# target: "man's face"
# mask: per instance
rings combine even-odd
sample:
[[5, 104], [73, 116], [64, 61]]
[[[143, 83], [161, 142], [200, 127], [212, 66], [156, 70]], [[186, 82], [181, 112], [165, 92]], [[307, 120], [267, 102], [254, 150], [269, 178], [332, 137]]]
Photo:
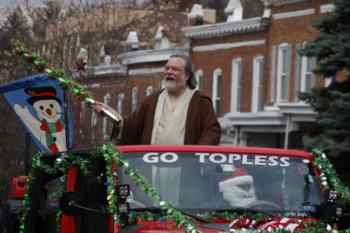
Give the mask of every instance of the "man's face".
[[187, 84], [187, 81], [189, 77], [185, 70], [185, 63], [184, 59], [177, 57], [174, 57], [170, 58], [165, 66], [164, 77], [165, 85], [167, 89], [170, 93], [176, 93], [186, 88]]

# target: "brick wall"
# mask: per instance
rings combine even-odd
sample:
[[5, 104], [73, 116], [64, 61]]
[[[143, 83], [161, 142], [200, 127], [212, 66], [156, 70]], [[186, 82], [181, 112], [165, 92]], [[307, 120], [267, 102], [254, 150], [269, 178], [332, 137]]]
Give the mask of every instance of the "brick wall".
[[[307, 1], [279, 6], [271, 7], [272, 14], [277, 14], [308, 9], [315, 9], [315, 14], [279, 19], [271, 18], [267, 30], [253, 33], [244, 33], [223, 37], [200, 39], [191, 39], [191, 47], [211, 45], [256, 40], [266, 40], [266, 44], [259, 46], [253, 46], [202, 52], [194, 52], [192, 49], [191, 56], [194, 63], [195, 69], [202, 69], [204, 78], [203, 85], [203, 90], [207, 95], [212, 96], [213, 71], [217, 68], [221, 68], [223, 72], [222, 75], [222, 90], [221, 112], [220, 116], [230, 111], [232, 59], [238, 57], [242, 57], [242, 71], [241, 112], [250, 112], [251, 108], [253, 59], [258, 54], [264, 55], [264, 92], [263, 97], [265, 105], [272, 105], [275, 103], [270, 101], [271, 77], [271, 65], [272, 67], [271, 55], [273, 46], [278, 46], [282, 43], [288, 43], [291, 47], [291, 52], [289, 102], [297, 101], [295, 86], [300, 89], [300, 84], [295, 84], [295, 69], [297, 58], [297, 45], [301, 45], [305, 41], [313, 38], [319, 33], [313, 26], [315, 20], [326, 15], [320, 13], [320, 5], [333, 2], [329, 0], [321, 0], [319, 1]], [[316, 85], [324, 85], [324, 80], [320, 77], [316, 77]], [[300, 74], [296, 76], [300, 79]]]
[[[301, 45], [305, 41], [310, 40], [316, 36], [317, 36], [318, 32], [313, 26], [315, 20], [326, 16], [326, 14], [320, 14], [320, 5], [330, 3], [333, 1], [325, 0], [319, 1], [310, 1], [297, 3], [281, 6], [271, 8], [272, 14], [283, 13], [294, 11], [309, 9], [316, 9], [316, 14], [280, 19], [274, 19], [270, 20], [267, 39], [268, 43], [267, 60], [267, 76], [268, 82], [267, 86], [270, 86], [271, 70], [272, 63], [271, 62], [272, 46], [278, 46], [283, 43], [287, 43], [292, 46], [291, 69], [290, 78], [291, 76], [289, 99], [292, 102], [295, 98], [295, 69], [297, 58], [297, 44]], [[320, 77], [316, 77], [316, 85], [324, 85], [324, 80]], [[269, 102], [270, 96], [270, 91], [266, 90], [267, 99], [266, 104], [272, 104]]]
[[[83, 83], [89, 91], [91, 91], [95, 100], [103, 102], [104, 101], [104, 97], [108, 92], [110, 95], [110, 100], [109, 105], [116, 110], [117, 106], [117, 98], [119, 93], [125, 93], [124, 102], [123, 115], [128, 115], [131, 111], [131, 103], [132, 87], [139, 87], [138, 103], [138, 107], [146, 97], [146, 90], [148, 86], [152, 86], [154, 91], [160, 90], [160, 82], [162, 79], [162, 73], [153, 73], [151, 74], [147, 74], [128, 76], [103, 77], [85, 78], [83, 79]], [[81, 147], [91, 147], [97, 144], [103, 144], [103, 118], [99, 116], [97, 118], [97, 123], [95, 127], [91, 124], [92, 120], [92, 109], [88, 106], [83, 107], [81, 110], [83, 115], [80, 121], [80, 127], [79, 127], [77, 111], [78, 113], [81, 107], [76, 101], [74, 105], [76, 126], [81, 129], [80, 139], [76, 134], [76, 144], [79, 139]], [[108, 134], [110, 134], [113, 125], [109, 122], [108, 125]], [[133, 68], [141, 68], [136, 66]]]
[[[258, 45], [260, 46], [240, 47], [242, 48], [214, 50], [216, 51], [194, 52], [192, 51], [191, 55], [195, 70], [202, 69], [203, 71], [203, 90], [208, 96], [212, 97], [213, 75], [214, 70], [218, 68], [222, 69], [221, 94], [222, 92], [220, 110], [220, 116], [230, 111], [231, 93], [232, 59], [239, 57], [242, 59], [242, 69], [241, 92], [241, 112], [249, 112], [251, 108], [252, 78], [253, 74], [252, 73], [253, 60], [255, 56], [260, 55], [266, 56], [266, 49], [264, 45]], [[235, 38], [228, 37], [216, 39], [206, 39], [207, 44], [224, 43], [231, 43], [252, 40], [261, 40], [265, 39], [266, 33], [264, 32], [259, 32], [257, 33], [249, 33], [244, 36], [240, 35]], [[203, 41], [193, 41], [192, 45], [193, 47], [203, 45]]]
[[[279, 19], [270, 18], [268, 29], [261, 31], [237, 34], [229, 36], [204, 39], [192, 39], [190, 43], [191, 50], [190, 54], [194, 65], [195, 71], [201, 69], [203, 72], [203, 91], [212, 98], [213, 74], [214, 70], [218, 68], [222, 69], [221, 84], [221, 92], [220, 117], [230, 111], [231, 93], [232, 59], [238, 57], [242, 59], [241, 106], [241, 112], [250, 112], [251, 108], [252, 94], [253, 60], [256, 55], [264, 55], [264, 87], [263, 98], [265, 105], [272, 105], [270, 93], [271, 85], [272, 47], [278, 46], [282, 43], [288, 43], [292, 48], [291, 63], [290, 86], [289, 101], [296, 101], [294, 88], [296, 71], [295, 70], [297, 58], [297, 45], [305, 41], [313, 38], [318, 34], [317, 30], [313, 27], [313, 22], [318, 18], [327, 16], [320, 13], [320, 5], [331, 3], [331, 0], [307, 1], [279, 6], [271, 7], [272, 15], [277, 14], [308, 9], [312, 8], [317, 10], [315, 14]], [[153, 86], [154, 91], [159, 90], [162, 77], [162, 73], [131, 75], [124, 77], [105, 77], [84, 79], [84, 83], [91, 87], [93, 83], [99, 83], [100, 87], [94, 88], [90, 88], [97, 100], [103, 101], [103, 96], [107, 93], [111, 93], [111, 100], [110, 105], [116, 109], [117, 104], [117, 95], [121, 92], [125, 93], [124, 108], [124, 113], [127, 114], [131, 112], [131, 91], [134, 86], [139, 87], [139, 103], [142, 102], [146, 94], [146, 89], [149, 85]], [[81, 140], [87, 145], [96, 143], [91, 141], [92, 134], [95, 134], [96, 142], [102, 143], [102, 118], [98, 118], [98, 122], [96, 127], [92, 130], [91, 123], [91, 110], [84, 109], [83, 113], [84, 115], [81, 123], [83, 131]], [[199, 46], [203, 46], [230, 43], [249, 41], [254, 41], [257, 40], [265, 40], [265, 45], [251, 46], [198, 52], [192, 49]], [[166, 62], [160, 62], [148, 63], [147, 62], [127, 66], [129, 71], [134, 70], [157, 68], [163, 67]], [[320, 77], [316, 79], [316, 85], [324, 85], [324, 80]], [[91, 129], [93, 133], [87, 131]]]

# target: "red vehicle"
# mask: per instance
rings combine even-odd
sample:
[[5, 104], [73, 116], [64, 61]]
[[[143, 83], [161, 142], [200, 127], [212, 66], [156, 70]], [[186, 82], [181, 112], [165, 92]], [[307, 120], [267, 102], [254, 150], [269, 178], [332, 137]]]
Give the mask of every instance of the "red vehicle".
[[[318, 171], [314, 165], [313, 159], [308, 152], [291, 150], [237, 147], [195, 146], [121, 146], [117, 148], [132, 167], [137, 169], [157, 191], [161, 198], [172, 205], [176, 210], [194, 220], [202, 232], [228, 232], [232, 229], [251, 228], [266, 230], [281, 228], [293, 230], [300, 230], [310, 227], [318, 228], [323, 226], [319, 222], [322, 218], [330, 222], [334, 221], [337, 209], [335, 205], [330, 205], [321, 187]], [[130, 176], [125, 173], [121, 166], [116, 169], [119, 185], [129, 185], [128, 195], [123, 202], [129, 207], [119, 210], [125, 225], [117, 230], [110, 223], [110, 217], [106, 212], [106, 168], [103, 160], [92, 159], [93, 171], [88, 177], [79, 172], [68, 179], [71, 183], [69, 192], [74, 194], [64, 194], [63, 198], [79, 198], [78, 204], [61, 210], [74, 218], [73, 226], [63, 229], [65, 218], [61, 221], [61, 232], [69, 233], [130, 232], [140, 233], [151, 232], [183, 232], [183, 228], [178, 228], [171, 219], [167, 219], [159, 205], [137, 186]], [[59, 170], [54, 174], [46, 174], [43, 170], [35, 173], [36, 181], [33, 185], [31, 195], [31, 208], [26, 221], [27, 232], [46, 233], [56, 232], [56, 215], [59, 209], [59, 197], [55, 196], [62, 185], [62, 174]], [[43, 162], [51, 166], [61, 154], [43, 156]], [[92, 157], [86, 152], [70, 152], [85, 158]], [[60, 202], [73, 204], [71, 200], [64, 200]]]

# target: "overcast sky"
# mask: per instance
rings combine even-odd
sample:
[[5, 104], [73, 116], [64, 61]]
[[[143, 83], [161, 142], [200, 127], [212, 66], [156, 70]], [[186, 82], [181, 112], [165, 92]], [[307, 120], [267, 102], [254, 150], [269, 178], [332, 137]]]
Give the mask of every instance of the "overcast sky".
[[[11, 6], [21, 5], [23, 6], [25, 4], [26, 0], [0, 0], [0, 26], [2, 26], [3, 22], [6, 20], [8, 11], [4, 8]], [[66, 3], [70, 3], [76, 1], [77, 1], [85, 3], [90, 3], [90, 4], [98, 2], [103, 2], [106, 0], [58, 0]], [[38, 7], [43, 6], [44, 6], [43, 1], [44, 0], [28, 0], [29, 4], [29, 5]], [[119, 3], [123, 3], [131, 1], [132, 0], [113, 0], [114, 2]], [[139, 4], [147, 2], [150, 2], [150, 0], [136, 0], [136, 3]], [[24, 7], [22, 7], [22, 8], [24, 15], [26, 15], [26, 11]]]
[[[25, 0], [0, 0], [0, 7], [2, 7], [8, 5], [24, 4]], [[42, 5], [42, 0], [28, 0], [30, 4], [31, 5], [38, 6]], [[90, 3], [101, 2], [104, 0], [84, 0], [81, 2], [88, 2]], [[146, 2], [150, 2], [150, 0], [136, 0], [137, 5], [138, 4]], [[114, 2], [122, 2], [120, 3], [131, 1], [129, 0], [114, 0]], [[74, 1], [76, 0], [60, 0], [66, 2]]]
[[[2, 6], [11, 5], [22, 4], [26, 1], [22, 0], [0, 0], [0, 5]], [[40, 5], [42, 1], [40, 0], [29, 0], [29, 3], [32, 5]]]

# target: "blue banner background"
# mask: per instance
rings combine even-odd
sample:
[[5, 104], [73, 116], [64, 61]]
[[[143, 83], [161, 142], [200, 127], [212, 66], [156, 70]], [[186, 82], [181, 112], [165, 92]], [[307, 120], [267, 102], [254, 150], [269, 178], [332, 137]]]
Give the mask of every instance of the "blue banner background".
[[[29, 87], [35, 87], [50, 86], [54, 87], [57, 93], [56, 97], [60, 99], [62, 103], [61, 107], [62, 109], [61, 119], [65, 123], [67, 131], [67, 125], [65, 122], [65, 113], [64, 104], [65, 102], [64, 93], [62, 89], [57, 81], [49, 78], [47, 74], [39, 74], [37, 75], [33, 75], [13, 82], [8, 84], [0, 85], [0, 92], [4, 97], [8, 104], [15, 114], [17, 119], [19, 120], [26, 131], [30, 133], [31, 137], [36, 145], [40, 151], [46, 152], [50, 152], [32, 133], [30, 130], [18, 115], [14, 112], [14, 105], [17, 104], [22, 107], [26, 106], [31, 114], [40, 122], [37, 113], [33, 106], [26, 101], [31, 96], [23, 90]], [[73, 129], [74, 131], [72, 115], [70, 111], [68, 111], [69, 115], [68, 121], [69, 137], [69, 145], [73, 145], [73, 138], [74, 136]]]

